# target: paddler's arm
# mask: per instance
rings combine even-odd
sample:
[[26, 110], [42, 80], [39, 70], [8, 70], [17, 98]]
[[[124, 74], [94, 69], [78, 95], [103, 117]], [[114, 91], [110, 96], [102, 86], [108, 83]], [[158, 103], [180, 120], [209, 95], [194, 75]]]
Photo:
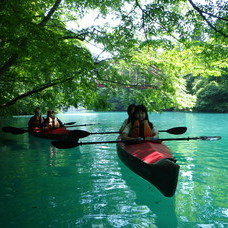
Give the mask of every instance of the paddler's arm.
[[153, 123], [149, 122], [149, 125], [151, 129], [152, 133], [153, 136], [151, 137], [155, 138], [159, 138], [159, 133], [157, 129], [156, 128]]
[[154, 127], [152, 130], [154, 134], [153, 137], [154, 138], [159, 138], [159, 133]]
[[129, 137], [128, 135], [130, 131], [131, 127], [131, 123], [130, 123], [128, 124], [127, 124], [125, 128], [123, 130], [121, 134], [121, 139], [124, 140], [135, 140], [140, 141], [144, 140], [144, 139], [140, 137], [134, 138], [136, 137]]
[[121, 132], [122, 133], [128, 123], [127, 122], [128, 120], [127, 119], [125, 120], [124, 121], [119, 130], [119, 132]]

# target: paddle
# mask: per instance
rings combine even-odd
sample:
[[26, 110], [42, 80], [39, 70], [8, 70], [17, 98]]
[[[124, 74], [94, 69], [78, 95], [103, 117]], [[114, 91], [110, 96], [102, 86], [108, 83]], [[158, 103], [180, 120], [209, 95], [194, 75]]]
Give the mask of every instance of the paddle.
[[77, 122], [69, 122], [67, 123], [62, 124], [64, 125], [72, 125], [76, 123]]
[[[122, 132], [98, 132], [92, 133], [82, 130], [74, 130], [73, 135], [78, 138], [83, 138], [93, 134], [119, 134]], [[159, 132], [166, 132], [172, 134], [182, 134], [186, 132], [187, 128], [185, 127], [174, 127], [176, 128], [172, 128], [167, 130], [159, 130]]]
[[[25, 129], [28, 129], [28, 127], [24, 128], [20, 128], [9, 126], [5, 126], [7, 127], [3, 127], [2, 130], [3, 131], [7, 133], [11, 133], [16, 135], [20, 134], [24, 134], [25, 133], [29, 131]], [[86, 126], [91, 125], [96, 125], [94, 124], [82, 124], [82, 125], [66, 126], [67, 128], [72, 127]], [[64, 125], [70, 125], [76, 123], [74, 122], [70, 122], [68, 123], [64, 123]]]
[[170, 134], [175, 134], [176, 135], [185, 133], [187, 131], [187, 127], [174, 127], [176, 128], [171, 128], [167, 130], [159, 130], [159, 132], [166, 132]]
[[3, 127], [2, 130], [3, 131], [7, 133], [11, 133], [16, 135], [21, 134], [23, 134], [29, 131], [22, 128], [18, 128], [9, 126], [6, 127]]
[[[53, 141], [51, 142], [53, 146], [59, 149], [67, 149], [75, 147], [82, 145], [94, 144], [98, 144], [115, 143], [130, 143], [134, 142], [135, 144], [142, 143], [148, 140], [136, 141], [136, 140], [117, 140], [113, 141], [109, 141], [91, 142], [81, 142], [57, 141]], [[171, 141], [188, 140], [186, 141], [193, 140], [198, 140], [213, 141], [220, 140], [221, 138], [221, 136], [199, 136], [201, 137], [196, 137], [178, 138], [169, 138], [159, 139], [149, 140], [153, 142], [153, 141], [158, 143], [164, 141]]]

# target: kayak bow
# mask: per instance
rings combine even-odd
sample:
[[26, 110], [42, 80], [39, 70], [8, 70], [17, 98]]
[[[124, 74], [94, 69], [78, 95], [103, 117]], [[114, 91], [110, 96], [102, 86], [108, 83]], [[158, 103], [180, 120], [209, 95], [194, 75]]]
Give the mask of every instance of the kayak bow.
[[129, 145], [122, 143], [121, 142], [117, 143], [117, 152], [119, 157], [124, 164], [133, 171], [140, 176], [146, 180], [154, 185], [164, 196], [168, 197], [172, 197], [175, 192], [177, 184], [179, 171], [179, 166], [176, 162], [172, 155], [171, 151], [162, 143], [156, 143], [147, 141], [143, 141], [142, 143], [133, 144]]

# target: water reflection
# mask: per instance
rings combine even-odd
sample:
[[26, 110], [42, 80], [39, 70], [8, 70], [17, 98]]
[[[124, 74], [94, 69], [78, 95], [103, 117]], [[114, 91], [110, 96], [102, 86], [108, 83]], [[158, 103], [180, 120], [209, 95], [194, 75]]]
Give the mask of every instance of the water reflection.
[[76, 159], [74, 158], [80, 159], [81, 156], [80, 147], [73, 148], [69, 149], [58, 149], [51, 145], [51, 140], [41, 139], [33, 136], [29, 136], [29, 143], [28, 141], [29, 149], [32, 150], [33, 150], [42, 154], [46, 154], [48, 157], [48, 166], [55, 167], [61, 166], [65, 166], [69, 165], [69, 161]]
[[7, 151], [11, 148], [15, 146], [13, 145], [18, 145], [18, 146], [20, 145], [16, 142], [18, 141], [14, 139], [5, 138], [1, 137], [0, 143], [0, 147], [1, 151]]
[[[177, 156], [180, 160], [181, 166], [179, 178], [177, 201], [177, 213], [181, 215], [180, 218], [179, 225], [182, 226], [187, 223], [193, 227], [200, 223], [203, 226], [214, 224], [214, 221], [224, 220], [225, 215], [221, 212], [227, 207], [227, 196], [226, 192], [227, 184], [225, 184], [224, 179], [227, 175], [227, 158], [224, 153], [226, 153], [226, 148], [222, 147], [228, 142], [222, 142], [222, 140], [215, 142], [201, 141], [187, 142], [170, 146], [175, 149]], [[224, 227], [221, 222], [217, 222], [218, 226]]]

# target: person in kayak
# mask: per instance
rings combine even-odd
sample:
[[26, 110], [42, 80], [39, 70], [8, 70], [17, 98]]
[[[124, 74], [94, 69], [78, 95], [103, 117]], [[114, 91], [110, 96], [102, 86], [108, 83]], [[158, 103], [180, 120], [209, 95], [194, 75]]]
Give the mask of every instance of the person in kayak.
[[43, 118], [41, 114], [41, 110], [40, 107], [36, 107], [34, 111], [34, 116], [31, 117], [28, 123], [29, 130], [30, 129], [42, 129], [44, 127], [44, 123], [45, 119]]
[[135, 111], [134, 111], [132, 120], [126, 126], [123, 131], [121, 135], [122, 140], [140, 140], [138, 141], [145, 140], [150, 140], [154, 138], [158, 138], [158, 133], [155, 129], [153, 123], [150, 122], [148, 116], [147, 108], [143, 105], [138, 105], [135, 107]]
[[47, 118], [45, 120], [45, 129], [52, 129], [57, 128], [64, 127], [63, 123], [56, 117], [55, 116], [55, 112], [52, 110], [48, 110], [47, 114]]
[[122, 133], [124, 129], [127, 125], [127, 124], [131, 122], [133, 115], [133, 114], [135, 110], [136, 105], [134, 104], [130, 104], [128, 107], [127, 111], [128, 115], [128, 118], [124, 120], [124, 121], [119, 130], [119, 132], [120, 132]]

